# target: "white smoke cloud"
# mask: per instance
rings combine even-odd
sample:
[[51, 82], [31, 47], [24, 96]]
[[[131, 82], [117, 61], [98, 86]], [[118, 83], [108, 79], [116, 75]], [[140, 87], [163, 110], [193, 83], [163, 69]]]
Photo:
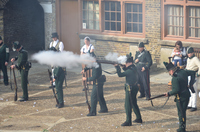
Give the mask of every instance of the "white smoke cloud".
[[115, 61], [119, 63], [124, 64], [126, 62], [127, 58], [126, 56], [120, 56], [118, 57], [119, 54], [117, 53], [113, 53], [109, 52], [105, 57], [105, 59], [111, 61]]
[[32, 55], [32, 59], [38, 61], [38, 63], [43, 64], [54, 66], [58, 66], [65, 67], [68, 69], [69, 69], [80, 66], [80, 65], [85, 64], [88, 66], [86, 67], [98, 67], [98, 65], [95, 61], [95, 58], [92, 57], [88, 54], [81, 55], [81, 56], [70, 51], [57, 52], [51, 51], [41, 51]]

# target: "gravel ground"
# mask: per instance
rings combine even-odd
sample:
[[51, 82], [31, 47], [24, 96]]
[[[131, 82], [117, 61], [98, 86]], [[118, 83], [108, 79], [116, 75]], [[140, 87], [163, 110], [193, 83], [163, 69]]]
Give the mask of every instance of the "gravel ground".
[[[23, 102], [13, 101], [14, 93], [9, 86], [4, 86], [2, 80], [0, 83], [0, 132], [98, 132], [168, 132], [175, 132], [178, 127], [178, 120], [177, 111], [174, 100], [174, 97], [170, 97], [166, 105], [162, 109], [161, 107], [165, 102], [167, 98], [163, 97], [158, 99], [153, 100], [154, 106], [153, 108], [150, 102], [144, 99], [138, 99], [138, 103], [144, 123], [140, 124], [133, 123], [133, 125], [128, 127], [121, 127], [121, 125], [125, 120], [124, 100], [125, 96], [124, 85], [125, 78], [120, 78], [115, 75], [107, 75], [107, 81], [104, 86], [104, 94], [109, 112], [92, 117], [87, 117], [88, 111], [85, 101], [85, 94], [82, 90], [83, 88], [81, 80], [81, 75], [77, 73], [68, 71], [67, 80], [67, 87], [64, 87], [64, 98], [65, 104], [64, 108], [59, 109], [55, 107], [56, 102], [51, 89], [49, 89], [49, 80], [47, 70], [44, 68], [41, 70], [34, 69], [29, 76], [29, 101]], [[200, 112], [199, 109], [195, 112], [187, 111], [187, 132], [200, 132]], [[167, 84], [159, 83], [153, 82], [155, 83], [151, 83], [151, 92], [152, 96], [158, 95], [163, 93], [169, 91]], [[22, 92], [19, 75], [17, 72], [18, 93], [18, 97], [22, 96]], [[198, 98], [197, 105], [199, 108], [200, 104], [200, 98]], [[134, 113], [132, 115], [132, 120], [136, 119]], [[97, 106], [97, 111], [100, 109], [98, 104]], [[90, 94], [92, 86], [90, 85], [90, 90]]]

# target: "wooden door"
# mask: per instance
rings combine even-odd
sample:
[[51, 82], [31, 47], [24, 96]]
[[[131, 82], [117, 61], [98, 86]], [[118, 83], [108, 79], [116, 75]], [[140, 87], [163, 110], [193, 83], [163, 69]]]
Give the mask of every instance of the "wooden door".
[[79, 54], [80, 52], [80, 46], [79, 31], [78, 6], [78, 1], [76, 0], [58, 0], [56, 4], [56, 19], [57, 31], [60, 37], [60, 40], [63, 41], [64, 45], [64, 49], [67, 51], [72, 51]]

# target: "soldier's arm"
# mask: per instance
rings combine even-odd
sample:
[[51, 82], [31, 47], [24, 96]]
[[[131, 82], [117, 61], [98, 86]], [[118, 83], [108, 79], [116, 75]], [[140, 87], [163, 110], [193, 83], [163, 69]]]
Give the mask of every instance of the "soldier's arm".
[[179, 83], [178, 78], [173, 78], [172, 81], [172, 91], [168, 92], [168, 94], [169, 96], [178, 94], [180, 90], [180, 86]]
[[19, 57], [20, 60], [18, 60], [18, 65], [16, 65], [16, 69], [17, 67], [18, 69], [26, 64], [28, 58], [27, 57], [27, 52], [23, 52], [21, 55], [20, 59]]
[[128, 75], [130, 73], [129, 70], [124, 71], [126, 72], [121, 72], [121, 68], [118, 66], [116, 66], [117, 73], [119, 77], [124, 77]]
[[98, 72], [100, 72], [98, 68], [93, 68], [92, 71], [92, 77], [87, 78], [87, 81], [95, 81], [98, 77], [100, 73]]
[[5, 61], [8, 62], [9, 62], [9, 49], [6, 45], [6, 57]]
[[145, 57], [146, 55], [146, 59], [148, 63], [145, 67], [145, 69], [150, 69], [150, 67], [152, 64], [152, 58], [150, 53], [148, 52], [150, 51], [147, 51]]

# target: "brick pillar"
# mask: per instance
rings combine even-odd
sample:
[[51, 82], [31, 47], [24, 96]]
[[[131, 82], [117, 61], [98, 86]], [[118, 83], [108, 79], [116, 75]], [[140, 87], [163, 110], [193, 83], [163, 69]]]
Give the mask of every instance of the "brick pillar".
[[158, 63], [160, 56], [160, 46], [158, 46], [158, 42], [161, 38], [161, 5], [161, 1], [159, 0], [145, 0], [145, 26], [146, 30], [145, 37], [147, 40], [148, 38], [149, 44], [150, 45], [146, 46], [147, 50], [149, 50], [152, 56], [153, 62], [156, 63], [156, 62]]

